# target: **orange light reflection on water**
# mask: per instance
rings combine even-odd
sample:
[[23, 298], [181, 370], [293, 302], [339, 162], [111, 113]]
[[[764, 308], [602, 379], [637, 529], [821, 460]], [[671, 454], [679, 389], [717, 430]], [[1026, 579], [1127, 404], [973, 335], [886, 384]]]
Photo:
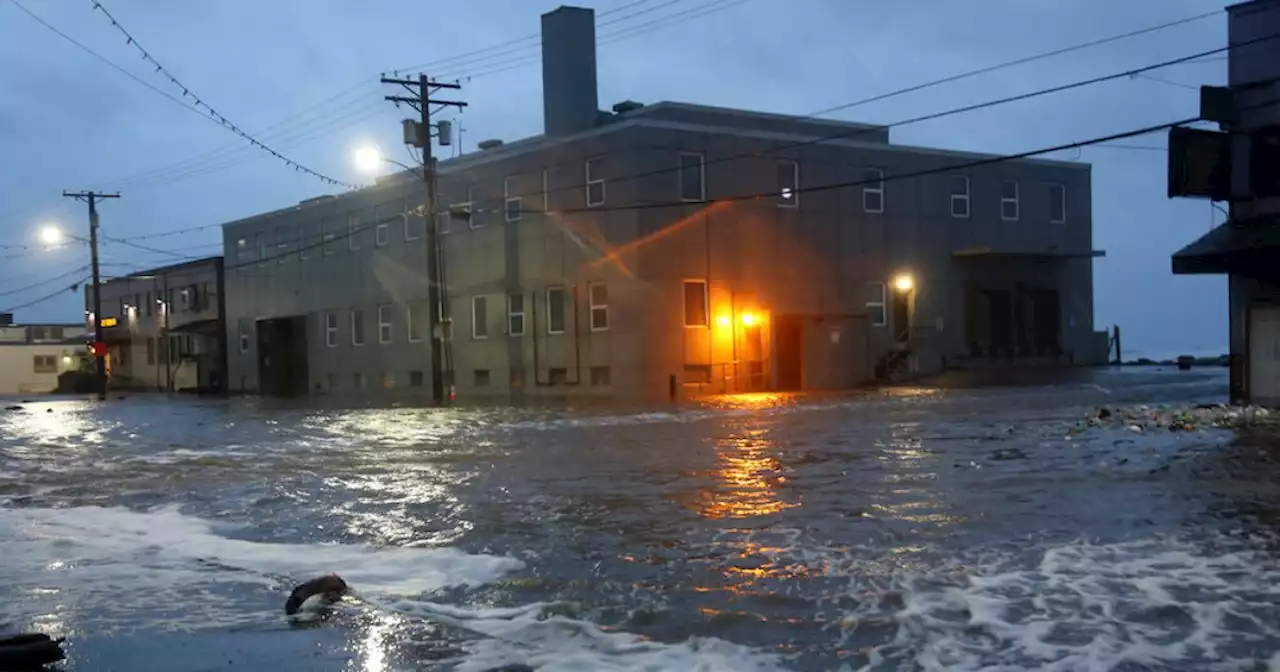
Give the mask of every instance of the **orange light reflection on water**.
[[787, 482], [782, 473], [782, 465], [776, 456], [777, 448], [767, 436], [767, 430], [751, 430], [746, 436], [726, 437], [716, 442], [716, 449], [720, 467], [711, 473], [718, 482], [698, 494], [694, 505], [699, 514], [712, 519], [757, 517], [771, 515], [787, 509], [797, 507], [799, 503], [783, 501], [778, 495], [776, 487]]

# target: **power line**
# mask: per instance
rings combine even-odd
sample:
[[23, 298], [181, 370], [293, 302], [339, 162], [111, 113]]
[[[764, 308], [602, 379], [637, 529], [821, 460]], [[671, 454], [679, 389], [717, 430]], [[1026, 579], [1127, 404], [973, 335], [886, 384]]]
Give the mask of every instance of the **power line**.
[[22, 287], [0, 291], [0, 296], [6, 296], [21, 293], [33, 289], [51, 284], [71, 275], [82, 273], [88, 269], [88, 264], [71, 270], [50, 278], [45, 279]]
[[190, 98], [195, 108], [202, 108], [215, 121], [243, 138], [256, 147], [268, 153], [298, 171], [307, 173], [329, 184], [351, 188], [358, 188], [354, 185], [337, 180], [298, 163], [266, 145], [253, 136], [244, 131], [195, 94], [152, 56], [110, 13], [99, 0], [91, 0], [93, 9], [101, 12], [119, 32], [125, 36], [128, 44], [136, 48], [144, 61], [155, 66], [156, 72], [164, 76], [175, 86], [181, 89], [183, 98]]
[[86, 276], [66, 287], [28, 302], [7, 308], [0, 312], [14, 313], [18, 310], [39, 304], [57, 297], [66, 292], [75, 292], [82, 284], [90, 279]]
[[[779, 151], [851, 138], [867, 133], [879, 132], [892, 128], [923, 122], [1025, 100], [1119, 79], [1189, 61], [1193, 59], [1269, 40], [1280, 38], [1279, 34], [1256, 39], [1134, 69], [1006, 97], [910, 118], [888, 124], [869, 127], [858, 127], [842, 132], [784, 144], [768, 149], [764, 153], [773, 154]], [[678, 172], [681, 167], [675, 166], [632, 174], [608, 180], [613, 183]], [[703, 160], [703, 166], [759, 156], [762, 152], [747, 152]], [[549, 193], [581, 189], [581, 185], [576, 185], [519, 194], [521, 198], [539, 197]]]

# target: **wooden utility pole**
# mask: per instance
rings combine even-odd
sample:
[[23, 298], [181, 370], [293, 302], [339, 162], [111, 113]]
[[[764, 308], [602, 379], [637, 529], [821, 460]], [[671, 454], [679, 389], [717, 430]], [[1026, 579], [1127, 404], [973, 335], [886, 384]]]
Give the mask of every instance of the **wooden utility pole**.
[[[120, 198], [119, 194], [105, 194], [92, 191], [76, 192], [64, 192], [63, 196], [87, 202], [89, 215], [89, 239], [91, 251], [92, 284], [93, 290], [93, 312], [95, 347], [104, 342], [104, 336], [102, 322], [102, 307], [100, 291], [100, 272], [97, 234], [99, 221], [96, 205], [97, 199]], [[100, 400], [106, 400], [107, 380], [105, 354], [95, 352], [96, 364], [96, 390]]]
[[444, 278], [438, 228], [435, 215], [436, 207], [437, 172], [431, 146], [431, 106], [465, 108], [467, 102], [432, 99], [430, 95], [441, 89], [461, 89], [460, 84], [435, 82], [425, 75], [420, 74], [416, 81], [383, 77], [381, 83], [401, 85], [414, 96], [385, 96], [386, 100], [399, 104], [404, 102], [420, 112], [415, 134], [405, 140], [422, 149], [422, 172], [425, 190], [424, 216], [428, 282], [428, 291], [432, 398], [435, 405], [444, 405], [452, 394], [446, 396], [445, 389], [443, 352], [444, 348], [443, 303]]

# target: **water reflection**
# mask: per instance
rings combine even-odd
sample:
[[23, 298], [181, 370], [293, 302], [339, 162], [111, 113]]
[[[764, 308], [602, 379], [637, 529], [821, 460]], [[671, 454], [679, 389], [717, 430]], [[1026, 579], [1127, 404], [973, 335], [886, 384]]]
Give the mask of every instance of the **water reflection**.
[[747, 432], [747, 436], [722, 438], [715, 444], [720, 467], [710, 474], [718, 481], [697, 495], [696, 508], [701, 515], [712, 519], [757, 517], [768, 515], [799, 506], [799, 503], [783, 501], [777, 494], [777, 487], [788, 482], [782, 471], [782, 465], [776, 456], [777, 448], [767, 435], [767, 430], [759, 429]]

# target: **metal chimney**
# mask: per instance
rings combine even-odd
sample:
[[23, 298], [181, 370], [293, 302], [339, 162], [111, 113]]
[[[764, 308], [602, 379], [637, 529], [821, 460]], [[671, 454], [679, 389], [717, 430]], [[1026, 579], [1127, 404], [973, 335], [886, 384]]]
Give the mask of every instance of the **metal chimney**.
[[595, 43], [594, 10], [587, 8], [562, 6], [541, 16], [544, 114], [544, 130], [547, 135], [566, 135], [594, 128], [598, 115], [597, 77]]

